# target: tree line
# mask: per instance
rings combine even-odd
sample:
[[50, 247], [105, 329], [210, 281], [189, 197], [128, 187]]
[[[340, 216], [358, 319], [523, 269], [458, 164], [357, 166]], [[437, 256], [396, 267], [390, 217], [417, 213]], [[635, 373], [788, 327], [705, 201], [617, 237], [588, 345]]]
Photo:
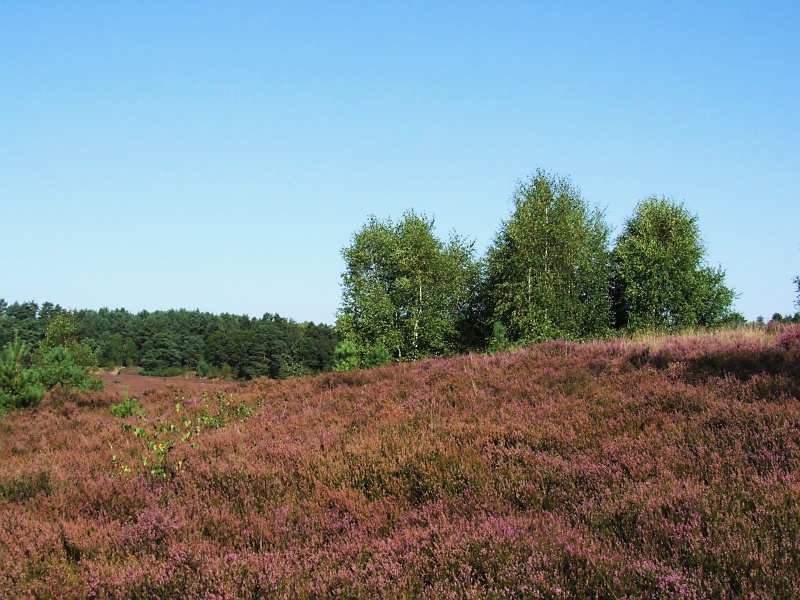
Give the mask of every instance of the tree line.
[[[665, 331], [745, 322], [731, 307], [736, 293], [726, 285], [724, 269], [708, 265], [697, 219], [682, 204], [661, 196], [642, 199], [612, 244], [604, 212], [586, 201], [570, 180], [539, 169], [514, 189], [511, 215], [503, 222], [483, 258], [476, 257], [474, 243], [452, 232], [446, 241], [434, 235], [434, 220], [410, 210], [397, 221], [370, 217], [342, 251], [346, 269], [342, 275], [342, 299], [335, 326], [298, 322], [268, 313], [261, 318], [183, 310], [130, 313], [126, 309], [68, 310], [49, 302], [0, 303], [0, 405], [16, 393], [17, 402], [27, 403], [18, 390], [25, 388], [33, 399], [54, 385], [92, 387], [88, 372], [97, 367], [138, 366], [147, 375], [171, 376], [193, 371], [199, 375], [246, 379], [258, 377], [282, 378], [337, 369], [342, 370], [472, 351], [486, 352], [552, 339], [590, 340], [626, 332]], [[777, 314], [772, 319], [800, 321], [800, 314], [787, 318]], [[800, 276], [794, 279], [800, 308]]]
[[34, 301], [9, 304], [0, 298], [0, 347], [16, 340], [34, 349], [43, 344], [53, 323], [67, 321], [74, 327], [74, 340], [88, 350], [88, 362], [101, 367], [137, 366], [142, 368], [144, 374], [165, 376], [181, 374], [194, 369], [200, 376], [219, 376], [245, 379], [259, 377], [281, 378], [330, 370], [334, 348], [339, 340], [332, 326], [310, 322], [299, 323], [268, 312], [261, 319], [229, 314], [215, 315], [207, 312], [179, 310], [131, 313], [124, 309], [108, 309], [67, 311], [57, 304], [45, 302], [40, 306]]
[[477, 259], [472, 243], [454, 233], [444, 242], [434, 235], [434, 220], [409, 210], [397, 222], [371, 217], [343, 250], [342, 302], [335, 324], [344, 341], [336, 349], [336, 367], [341, 369], [469, 351], [489, 351], [552, 339], [589, 340], [623, 332], [666, 331], [744, 322], [742, 315], [731, 310], [736, 293], [726, 285], [724, 269], [708, 265], [697, 218], [682, 204], [661, 196], [642, 199], [612, 245], [604, 212], [586, 201], [569, 179], [537, 170], [527, 180], [519, 182], [512, 196], [512, 214], [501, 226], [484, 257]]

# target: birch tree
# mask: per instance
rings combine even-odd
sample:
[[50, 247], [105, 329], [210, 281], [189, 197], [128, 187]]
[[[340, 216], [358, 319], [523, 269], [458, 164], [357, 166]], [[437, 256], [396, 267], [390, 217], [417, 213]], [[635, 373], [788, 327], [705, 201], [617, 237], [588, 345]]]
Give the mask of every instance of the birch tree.
[[408, 210], [397, 223], [372, 217], [353, 237], [350, 245], [341, 251], [346, 265], [342, 278], [342, 304], [337, 316], [337, 327], [342, 337], [352, 343], [364, 360], [379, 344], [388, 349], [395, 360], [406, 360], [451, 354], [459, 350], [458, 327], [459, 318], [465, 312], [470, 290], [478, 276], [472, 245], [453, 233], [446, 243], [434, 236], [434, 220]]
[[512, 197], [513, 211], [511, 216], [502, 226], [487, 254], [485, 264], [486, 290], [489, 319], [504, 326], [511, 342], [530, 342], [556, 338], [579, 339], [599, 336], [610, 327], [608, 243], [609, 230], [601, 210], [591, 209], [568, 179], [549, 174], [539, 169], [527, 180], [519, 183]]
[[731, 307], [736, 294], [724, 284], [725, 272], [719, 267], [710, 267], [705, 264], [705, 251], [696, 216], [691, 214], [683, 205], [666, 198], [649, 197], [640, 202], [618, 238], [612, 255], [614, 308], [618, 327], [633, 331], [669, 329], [700, 326], [711, 326], [724, 322], [732, 315]]

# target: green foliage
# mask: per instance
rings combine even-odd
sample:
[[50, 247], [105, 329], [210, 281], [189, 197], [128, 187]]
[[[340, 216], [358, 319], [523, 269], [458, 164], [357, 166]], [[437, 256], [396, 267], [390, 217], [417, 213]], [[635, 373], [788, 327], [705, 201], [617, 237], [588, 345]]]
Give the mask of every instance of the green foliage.
[[696, 219], [683, 206], [669, 199], [652, 197], [641, 201], [635, 211], [634, 216], [628, 219], [612, 253], [614, 307], [617, 326], [632, 331], [642, 331], [716, 325], [727, 321], [731, 316], [731, 305], [736, 294], [724, 284], [724, 271], [720, 268], [711, 268], [704, 264], [705, 252]]
[[0, 354], [0, 414], [6, 410], [24, 408], [37, 404], [43, 396], [44, 390], [35, 371], [25, 367], [25, 362], [30, 353], [29, 345], [16, 337], [12, 342], [7, 343]]
[[77, 363], [72, 353], [69, 349], [57, 345], [51, 349], [41, 360], [38, 366], [37, 373], [38, 379], [47, 390], [57, 386], [68, 387], [77, 391], [96, 390], [103, 389], [103, 381], [88, 374], [89, 367]]
[[352, 341], [346, 339], [336, 347], [334, 354], [334, 363], [333, 370], [341, 372], [346, 372], [361, 366], [361, 362], [358, 353], [358, 349]]
[[495, 353], [509, 348], [511, 345], [507, 337], [507, 329], [501, 322], [495, 321], [493, 325], [493, 330], [488, 349], [490, 353]]
[[540, 169], [535, 172], [528, 181], [520, 182], [513, 195], [514, 213], [503, 225], [486, 257], [486, 301], [489, 323], [498, 322], [505, 326], [509, 340], [527, 342], [558, 338], [578, 339], [602, 335], [610, 327], [611, 307], [609, 295], [608, 239], [609, 229], [600, 210], [591, 209], [568, 179], [550, 175]]
[[91, 369], [97, 365], [97, 357], [90, 347], [79, 340], [79, 328], [74, 313], [60, 313], [52, 317], [46, 326], [43, 339], [33, 356], [36, 377], [45, 389], [61, 386], [79, 391], [103, 389], [102, 380], [90, 376]]
[[379, 342], [399, 361], [431, 356], [452, 354], [460, 349], [459, 323], [468, 306], [470, 290], [479, 277], [471, 244], [452, 234], [446, 244], [434, 237], [434, 221], [409, 210], [398, 223], [371, 217], [365, 226], [354, 234], [352, 243], [342, 251], [346, 265], [342, 284], [343, 290], [342, 303], [337, 320], [337, 330], [356, 346], [358, 355], [366, 357]]
[[40, 306], [34, 302], [29, 302], [8, 304], [0, 298], [0, 347], [18, 338], [28, 344], [34, 349], [43, 336], [46, 325], [54, 316], [64, 311], [60, 306], [45, 302]]
[[374, 344], [367, 354], [364, 360], [364, 365], [367, 369], [385, 364], [391, 360], [391, 353], [382, 342], [379, 341]]
[[796, 313], [793, 315], [783, 315], [777, 312], [772, 315], [770, 322], [773, 323], [791, 324], [796, 323], [800, 323], [800, 312]]
[[[225, 324], [222, 328], [211, 334], [206, 341], [204, 355], [213, 363], [221, 366], [226, 365], [237, 376], [245, 376], [248, 363], [248, 356], [253, 345], [253, 331], [251, 326], [244, 327]], [[259, 376], [269, 371], [265, 361], [258, 361], [258, 365], [252, 365], [251, 376]]]
[[283, 379], [293, 377], [303, 377], [311, 374], [309, 369], [304, 365], [290, 358], [282, 362], [279, 372], [279, 378]]
[[72, 361], [76, 366], [88, 370], [98, 365], [97, 356], [88, 345], [80, 341], [78, 324], [74, 314], [63, 313], [55, 316], [50, 320], [45, 329], [44, 338], [36, 351], [35, 362], [41, 363], [45, 362], [45, 358], [53, 349], [60, 348], [68, 351]]
[[77, 328], [73, 316], [65, 314], [55, 314], [49, 321], [44, 334], [44, 339], [35, 353], [31, 353], [29, 344], [16, 338], [5, 346], [0, 357], [0, 408], [23, 408], [37, 404], [41, 399], [45, 390], [60, 386], [80, 391], [103, 389], [102, 380], [90, 376], [89, 371], [95, 362], [93, 352], [85, 345], [77, 341]]
[[113, 476], [121, 476], [135, 473], [165, 479], [171, 478], [184, 469], [184, 460], [172, 457], [172, 451], [178, 447], [198, 448], [197, 440], [206, 429], [223, 429], [234, 423], [243, 423], [254, 411], [258, 404], [218, 390], [211, 396], [204, 391], [201, 396], [202, 402], [200, 409], [187, 410], [183, 403], [185, 397], [179, 389], [175, 395], [174, 415], [168, 414], [160, 416], [158, 420], [148, 423], [137, 401], [126, 398], [112, 409], [126, 405], [115, 416], [122, 417], [135, 415], [141, 417], [142, 426], [136, 426], [126, 423], [117, 423], [124, 433], [132, 435], [140, 447], [141, 453], [130, 453], [128, 458], [137, 457], [130, 463], [125, 457], [115, 455], [111, 458], [114, 470]]
[[206, 377], [210, 374], [211, 369], [210, 365], [202, 358], [198, 363], [196, 369], [196, 373], [198, 377]]
[[15, 334], [37, 351], [28, 359], [38, 365], [53, 347], [60, 346], [69, 349], [78, 366], [99, 365], [111, 368], [118, 365], [141, 366], [145, 374], [164, 376], [179, 374], [195, 369], [202, 359], [208, 366], [208, 376], [220, 375], [224, 364], [229, 364], [230, 376], [242, 379], [267, 376], [273, 378], [331, 370], [333, 351], [339, 340], [332, 327], [324, 324], [300, 323], [267, 313], [260, 319], [228, 314], [219, 315], [183, 310], [130, 313], [123, 309], [83, 310], [67, 313], [60, 306], [45, 302], [40, 306], [33, 302], [8, 304], [0, 298], [0, 347], [14, 339]]
[[68, 347], [72, 345], [76, 342], [78, 335], [78, 325], [73, 315], [67, 314], [60, 314], [51, 319], [46, 328], [45, 333], [45, 338], [42, 345], [46, 350], [56, 346]]
[[732, 311], [718, 324], [725, 326], [737, 327], [742, 326], [747, 324], [747, 320], [743, 314], [737, 311]]
[[119, 418], [124, 418], [132, 416], [141, 416], [144, 414], [141, 406], [136, 398], [132, 398], [125, 395], [120, 403], [111, 406], [110, 411], [113, 416]]
[[[18, 381], [36, 376], [43, 386], [62, 385], [83, 389], [97, 384], [86, 378], [94, 366], [139, 365], [147, 375], [172, 376], [195, 370], [199, 376], [250, 379], [259, 377], [284, 378], [327, 371], [376, 366], [390, 360], [412, 360], [479, 349], [493, 352], [526, 343], [556, 338], [579, 340], [603, 337], [612, 325], [632, 331], [744, 323], [743, 316], [730, 310], [735, 293], [724, 285], [724, 270], [703, 265], [704, 252], [695, 217], [668, 199], [644, 199], [618, 239], [613, 252], [608, 252], [609, 229], [602, 211], [589, 206], [569, 180], [538, 170], [514, 189], [512, 214], [502, 225], [483, 262], [475, 262], [473, 244], [452, 233], [446, 242], [434, 236], [434, 220], [408, 210], [398, 222], [371, 217], [341, 252], [346, 262], [336, 327], [297, 322], [267, 313], [262, 318], [181, 310], [129, 313], [125, 309], [69, 312], [52, 303], [7, 303], [0, 298], [0, 346], [17, 337], [36, 351], [14, 367], [4, 366]], [[28, 397], [3, 395], [7, 404], [35, 403], [42, 394], [27, 380]], [[800, 308], [800, 275], [794, 279]]]

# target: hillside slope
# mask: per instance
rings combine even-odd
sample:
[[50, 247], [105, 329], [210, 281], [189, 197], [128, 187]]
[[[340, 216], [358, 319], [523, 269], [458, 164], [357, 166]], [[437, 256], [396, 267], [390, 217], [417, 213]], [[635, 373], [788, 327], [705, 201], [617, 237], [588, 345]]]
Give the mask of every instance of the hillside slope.
[[465, 356], [284, 381], [261, 380], [199, 392], [169, 387], [139, 396], [144, 414], [121, 419], [111, 416], [109, 392], [70, 397], [52, 393], [36, 410], [7, 415], [0, 423], [0, 587], [14, 597], [390, 597], [605, 598], [800, 597], [800, 328], [772, 336], [749, 333], [583, 344], [552, 342], [506, 354]]

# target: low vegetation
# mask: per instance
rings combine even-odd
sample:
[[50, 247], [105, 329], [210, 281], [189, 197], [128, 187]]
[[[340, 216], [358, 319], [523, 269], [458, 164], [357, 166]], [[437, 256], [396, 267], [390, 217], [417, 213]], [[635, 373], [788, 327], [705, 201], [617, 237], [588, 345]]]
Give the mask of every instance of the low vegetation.
[[72, 391], [66, 400], [49, 391], [37, 407], [7, 414], [0, 422], [0, 587], [8, 597], [113, 598], [401, 597], [650, 598], [796, 598], [800, 590], [800, 328], [775, 323], [772, 327], [713, 334], [582, 343], [554, 341], [491, 355], [466, 355], [278, 381], [259, 379], [199, 392], [164, 385], [134, 399], [113, 391]]

